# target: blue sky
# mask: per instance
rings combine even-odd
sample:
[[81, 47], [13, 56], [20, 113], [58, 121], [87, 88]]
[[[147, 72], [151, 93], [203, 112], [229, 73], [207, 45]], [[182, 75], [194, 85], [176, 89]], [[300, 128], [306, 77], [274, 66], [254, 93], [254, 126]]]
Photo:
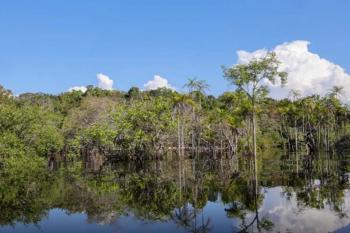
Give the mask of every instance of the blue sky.
[[97, 85], [96, 75], [101, 72], [114, 80], [114, 89], [128, 90], [132, 85], [141, 87], [157, 74], [167, 79], [171, 85], [179, 90], [190, 76], [206, 80], [211, 86], [210, 93], [216, 95], [231, 88], [222, 76], [221, 65], [231, 65], [237, 62], [236, 50], [252, 51], [262, 48], [272, 49], [280, 44], [297, 40], [305, 40], [310, 42], [309, 48], [311, 52], [340, 66], [349, 72], [350, 36], [349, 26], [350, 18], [350, 1], [342, 0], [333, 1], [299, 0], [234, 1], [230, 0], [144, 0], [105, 1], [81, 0], [20, 0], [3, 0], [0, 9], [0, 84], [12, 90], [17, 94], [25, 92], [37, 92], [60, 93], [73, 86], [81, 86], [91, 84]]

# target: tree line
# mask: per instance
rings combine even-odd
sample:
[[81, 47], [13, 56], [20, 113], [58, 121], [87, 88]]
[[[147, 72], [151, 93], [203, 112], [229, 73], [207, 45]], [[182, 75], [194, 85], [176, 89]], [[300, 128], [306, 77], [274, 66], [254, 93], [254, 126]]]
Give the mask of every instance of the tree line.
[[224, 93], [217, 97], [207, 94], [208, 86], [206, 82], [197, 78], [189, 79], [185, 87], [188, 92], [182, 93], [164, 88], [146, 91], [133, 87], [127, 92], [115, 90], [105, 90], [89, 85], [86, 92], [74, 91], [53, 95], [41, 93], [25, 93], [15, 97], [10, 91], [1, 86], [0, 91], [0, 163], [11, 157], [51, 157], [60, 156], [67, 159], [100, 154], [110, 159], [123, 160], [135, 160], [160, 159], [170, 153], [176, 153], [182, 158], [186, 156], [197, 157], [204, 153], [209, 154], [215, 158], [219, 156], [233, 156], [239, 154], [256, 157], [257, 151], [262, 151], [272, 147], [278, 147], [290, 152], [303, 151], [313, 155], [320, 150], [332, 151], [348, 147], [349, 108], [338, 99], [342, 92], [342, 87], [333, 87], [326, 96], [314, 95], [303, 97], [296, 91], [291, 91], [288, 98], [278, 100], [267, 97], [269, 92], [266, 82], [285, 84], [289, 74], [278, 71], [279, 63], [274, 53], [269, 53], [265, 58], [253, 60], [247, 64], [241, 64], [223, 69], [223, 75], [233, 86], [233, 91]]

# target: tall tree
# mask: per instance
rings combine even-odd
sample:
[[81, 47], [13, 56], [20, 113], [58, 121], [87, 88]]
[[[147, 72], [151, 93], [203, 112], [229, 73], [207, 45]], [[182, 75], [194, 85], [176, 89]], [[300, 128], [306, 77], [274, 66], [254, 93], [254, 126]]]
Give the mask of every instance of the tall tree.
[[228, 81], [237, 87], [238, 91], [242, 91], [249, 97], [252, 108], [253, 141], [253, 149], [255, 164], [255, 171], [257, 168], [257, 157], [256, 134], [256, 107], [260, 100], [266, 97], [269, 91], [266, 81], [270, 81], [274, 85], [278, 79], [283, 87], [287, 80], [287, 72], [280, 72], [278, 69], [280, 63], [277, 59], [276, 54], [271, 52], [264, 57], [260, 59], [252, 59], [249, 63], [245, 64], [238, 64], [230, 68], [224, 68], [224, 75]]
[[190, 78], [187, 83], [183, 86], [188, 88], [189, 94], [196, 101], [198, 101], [199, 105], [199, 111], [194, 111], [197, 109], [193, 108], [192, 111], [192, 122], [193, 120], [192, 129], [192, 150], [198, 152], [195, 154], [198, 154], [200, 146], [200, 141], [202, 128], [202, 124], [200, 122], [200, 112], [202, 109], [202, 99], [205, 94], [205, 91], [210, 88], [209, 87], [205, 80], [199, 80], [196, 78]]

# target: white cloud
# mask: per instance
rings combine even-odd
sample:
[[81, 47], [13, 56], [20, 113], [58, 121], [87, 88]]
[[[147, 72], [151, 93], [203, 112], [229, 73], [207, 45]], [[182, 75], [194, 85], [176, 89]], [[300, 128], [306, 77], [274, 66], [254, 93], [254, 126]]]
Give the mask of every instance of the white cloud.
[[87, 89], [85, 86], [76, 86], [71, 88], [70, 89], [69, 87], [68, 92], [76, 91], [80, 91], [84, 93], [88, 90]]
[[113, 85], [114, 81], [107, 76], [107, 75], [100, 73], [98, 74], [97, 75], [98, 83], [98, 87], [105, 90], [111, 90], [113, 89]]
[[[113, 88], [113, 83], [115, 82], [106, 75], [101, 73], [98, 73], [97, 76], [98, 83], [98, 87], [105, 90], [112, 90]], [[87, 90], [86, 86], [75, 86], [68, 89], [69, 92], [76, 91], [82, 91], [84, 94]]]
[[167, 79], [163, 78], [159, 75], [154, 75], [154, 76], [153, 80], [148, 81], [147, 83], [143, 85], [146, 91], [147, 90], [154, 90], [159, 88], [163, 88], [174, 89], [169, 83]]
[[[280, 67], [280, 71], [288, 72], [288, 81], [286, 86], [282, 88], [277, 85], [273, 86], [270, 82], [271, 92], [271, 96], [275, 98], [281, 98], [286, 97], [288, 92], [293, 89], [299, 91], [304, 96], [314, 94], [318, 94], [322, 96], [328, 93], [333, 86], [344, 86], [344, 93], [341, 98], [346, 102], [350, 100], [350, 92], [345, 92], [346, 90], [350, 90], [350, 75], [344, 71], [342, 67], [327, 60], [322, 58], [317, 54], [310, 52], [308, 46], [310, 43], [307, 41], [302, 41], [300, 40], [287, 43], [284, 43], [275, 47], [272, 51], [276, 53], [277, 57], [281, 62]], [[269, 51], [265, 49], [260, 49], [253, 52], [241, 51], [237, 51], [238, 59], [238, 63], [246, 63], [255, 58], [261, 58]]]

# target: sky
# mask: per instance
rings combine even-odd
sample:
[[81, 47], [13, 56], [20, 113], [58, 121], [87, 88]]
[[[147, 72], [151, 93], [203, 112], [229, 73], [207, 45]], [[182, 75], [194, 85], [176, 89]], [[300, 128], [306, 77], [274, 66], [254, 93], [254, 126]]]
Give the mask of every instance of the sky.
[[[270, 50], [274, 50], [283, 62], [283, 69], [291, 73], [289, 85], [286, 89], [300, 89], [303, 95], [314, 91], [323, 94], [333, 85], [338, 84], [350, 89], [350, 65], [348, 57], [350, 53], [350, 13], [350, 1], [344, 0], [283, 0], [247, 0], [243, 1], [226, 0], [123, 0], [98, 1], [90, 0], [3, 0], [0, 9], [0, 84], [18, 94], [28, 92], [42, 92], [55, 94], [74, 89], [83, 89], [88, 85], [95, 85], [107, 89], [117, 89], [126, 91], [133, 85], [147, 90], [163, 86], [181, 91], [188, 78], [196, 77], [207, 81], [210, 86], [209, 94], [218, 95], [233, 88], [223, 77], [222, 67], [249, 61], [253, 57], [258, 57]], [[278, 97], [282, 95], [280, 89], [271, 86], [274, 95]], [[345, 97], [350, 98], [350, 94]]]

